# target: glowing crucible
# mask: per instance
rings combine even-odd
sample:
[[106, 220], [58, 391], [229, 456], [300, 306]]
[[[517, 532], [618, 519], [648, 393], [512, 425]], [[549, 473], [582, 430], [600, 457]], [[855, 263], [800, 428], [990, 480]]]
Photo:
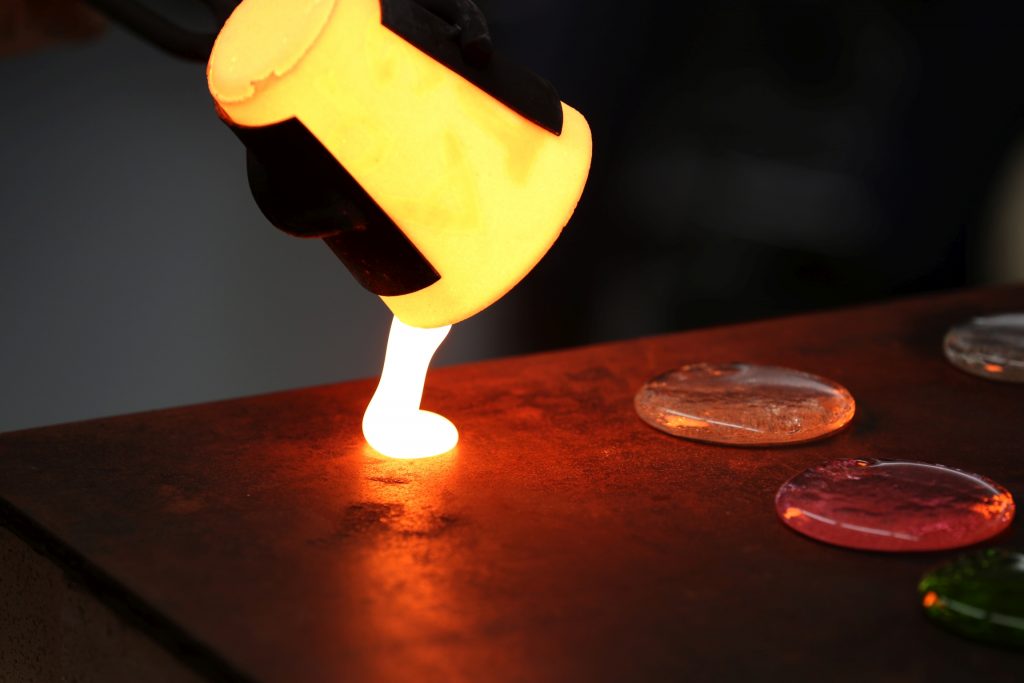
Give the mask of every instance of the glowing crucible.
[[[221, 117], [247, 146], [250, 185], [260, 209], [278, 227], [294, 235], [323, 238], [361, 284], [379, 296], [395, 315], [382, 380], [363, 421], [364, 435], [376, 450], [400, 457], [434, 455], [454, 448], [458, 434], [449, 421], [418, 409], [427, 363], [451, 326], [488, 307], [518, 283], [547, 252], [575, 210], [589, 171], [592, 144], [589, 127], [582, 115], [560, 101], [549, 83], [495, 54], [481, 64], [467, 60], [458, 46], [458, 29], [411, 0], [244, 0], [224, 25], [211, 54], [207, 79]], [[426, 437], [426, 426], [438, 427], [443, 436]]]

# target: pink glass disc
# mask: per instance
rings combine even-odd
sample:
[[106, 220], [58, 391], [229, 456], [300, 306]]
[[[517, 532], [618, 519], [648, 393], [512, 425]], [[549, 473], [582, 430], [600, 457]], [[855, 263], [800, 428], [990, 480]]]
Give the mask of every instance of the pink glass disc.
[[987, 539], [1006, 529], [1013, 519], [1015, 507], [1011, 494], [1003, 487], [985, 477], [945, 466], [909, 461], [844, 459], [830, 462], [806, 470], [784, 484], [776, 495], [776, 510], [783, 522], [794, 530], [823, 542], [851, 548], [889, 552], [938, 550], [964, 547]]

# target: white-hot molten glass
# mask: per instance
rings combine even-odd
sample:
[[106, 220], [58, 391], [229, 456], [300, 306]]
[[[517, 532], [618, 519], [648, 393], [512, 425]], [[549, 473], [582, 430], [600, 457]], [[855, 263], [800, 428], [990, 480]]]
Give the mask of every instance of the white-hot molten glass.
[[378, 452], [391, 457], [409, 459], [436, 456], [452, 450], [458, 442], [458, 431], [451, 421], [438, 414], [420, 409], [426, 373], [434, 353], [450, 331], [452, 325], [436, 328], [417, 328], [404, 324], [396, 316], [392, 322], [384, 364], [379, 385], [364, 414], [362, 428], [365, 439]]

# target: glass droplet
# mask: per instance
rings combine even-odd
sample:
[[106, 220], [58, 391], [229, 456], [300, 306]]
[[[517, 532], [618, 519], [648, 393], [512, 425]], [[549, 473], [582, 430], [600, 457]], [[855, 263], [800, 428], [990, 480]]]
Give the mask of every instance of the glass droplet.
[[1015, 506], [1011, 494], [1003, 487], [985, 477], [945, 466], [912, 461], [845, 459], [833, 461], [808, 469], [786, 482], [776, 495], [776, 511], [785, 524], [801, 533], [823, 542], [851, 548], [879, 551], [926, 551], [964, 547], [992, 537], [1008, 527], [1014, 515]]
[[648, 381], [636, 395], [634, 403], [638, 415], [651, 426], [673, 435], [706, 442], [743, 445], [772, 445], [796, 443], [820, 438], [840, 429], [850, 421], [855, 411], [855, 400], [844, 387], [827, 379], [791, 369], [735, 363], [727, 364], [702, 364], [684, 365]]
[[963, 636], [1024, 651], [1024, 554], [1004, 549], [986, 549], [963, 555], [926, 573], [918, 586], [924, 611], [933, 621]]
[[1024, 382], [1024, 313], [1005, 314], [975, 318], [950, 330], [944, 340], [945, 355], [953, 365], [972, 374], [999, 381]]

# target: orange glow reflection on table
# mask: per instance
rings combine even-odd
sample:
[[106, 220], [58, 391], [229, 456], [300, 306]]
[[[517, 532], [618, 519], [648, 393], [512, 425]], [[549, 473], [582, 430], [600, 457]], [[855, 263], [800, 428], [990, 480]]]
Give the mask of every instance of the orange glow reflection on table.
[[[368, 457], [359, 462], [357, 470], [348, 470], [348, 481], [359, 482], [347, 512], [355, 518], [353, 527], [364, 529], [356, 552], [344, 554], [344, 561], [335, 562], [335, 581], [344, 595], [347, 613], [338, 616], [339, 629], [353, 629], [341, 643], [357, 643], [361, 653], [377, 653], [381, 656], [352, 654], [353, 661], [363, 666], [343, 681], [454, 681], [479, 680], [466, 675], [467, 671], [483, 672], [493, 667], [493, 647], [462, 647], [454, 660], [449, 649], [435, 646], [437, 642], [462, 642], [468, 634], [482, 633], [488, 626], [491, 610], [479, 604], [479, 583], [467, 579], [466, 567], [471, 567], [478, 547], [465, 541], [462, 503], [453, 504], [450, 493], [466, 485], [459, 480], [466, 475], [458, 456], [414, 461]], [[486, 567], [477, 576], [488, 576]], [[508, 678], [508, 667], [501, 674]]]

